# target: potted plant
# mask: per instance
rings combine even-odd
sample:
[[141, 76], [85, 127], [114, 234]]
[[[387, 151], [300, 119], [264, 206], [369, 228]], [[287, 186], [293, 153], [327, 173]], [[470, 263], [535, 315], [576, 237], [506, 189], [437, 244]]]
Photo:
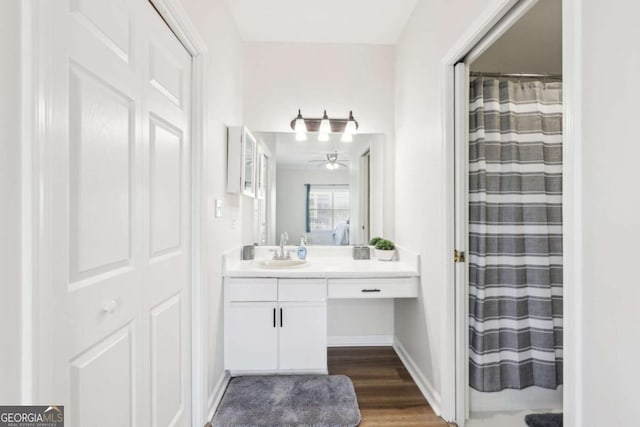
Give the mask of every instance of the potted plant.
[[385, 261], [390, 261], [393, 259], [395, 252], [395, 246], [392, 241], [383, 239], [378, 239], [375, 244], [375, 255], [378, 260]]
[[374, 248], [375, 250], [375, 245], [381, 240], [383, 240], [382, 237], [374, 237], [369, 241], [369, 245], [373, 251]]

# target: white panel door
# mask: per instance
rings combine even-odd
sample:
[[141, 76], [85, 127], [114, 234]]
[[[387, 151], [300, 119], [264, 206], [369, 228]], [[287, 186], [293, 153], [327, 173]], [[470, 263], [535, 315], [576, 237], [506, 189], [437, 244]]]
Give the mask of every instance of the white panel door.
[[[69, 0], [46, 4], [52, 63], [44, 64], [51, 86], [50, 151], [42, 166], [51, 178], [44, 185], [44, 198], [50, 201], [51, 210], [45, 213], [50, 241], [46, 249], [51, 255], [51, 290], [40, 290], [51, 299], [41, 303], [40, 323], [52, 334], [40, 338], [39, 357], [50, 359], [51, 374], [44, 373], [48, 392], [39, 397], [66, 406], [67, 426], [190, 425], [190, 338], [189, 334], [190, 266], [190, 162], [189, 119], [190, 57], [146, 0]], [[108, 417], [103, 416], [106, 408], [116, 408]]]
[[145, 32], [141, 53], [143, 83], [142, 126], [143, 141], [142, 158], [144, 166], [143, 185], [144, 202], [142, 247], [144, 253], [143, 286], [143, 304], [144, 318], [150, 322], [150, 341], [143, 354], [150, 362], [150, 395], [151, 427], [191, 425], [190, 412], [190, 259], [191, 165], [190, 142], [190, 95], [191, 59], [188, 53], [147, 1], [143, 1], [147, 13], [143, 14]]
[[225, 361], [227, 369], [233, 371], [275, 371], [278, 366], [278, 334], [277, 303], [273, 302], [237, 302], [226, 305], [228, 312], [225, 319], [229, 324], [225, 331], [226, 337]]
[[284, 302], [279, 304], [279, 370], [327, 370], [327, 319], [326, 302]]
[[[454, 172], [455, 194], [454, 198], [455, 210], [454, 245], [458, 251], [468, 253], [468, 185], [469, 177], [468, 173], [469, 113], [469, 71], [467, 63], [461, 62], [455, 65], [455, 121]], [[469, 362], [468, 345], [469, 341], [468, 324], [468, 266], [466, 262], [456, 262], [454, 269], [456, 300], [455, 326], [456, 346], [456, 418], [461, 425], [469, 418], [469, 395], [468, 368]]]

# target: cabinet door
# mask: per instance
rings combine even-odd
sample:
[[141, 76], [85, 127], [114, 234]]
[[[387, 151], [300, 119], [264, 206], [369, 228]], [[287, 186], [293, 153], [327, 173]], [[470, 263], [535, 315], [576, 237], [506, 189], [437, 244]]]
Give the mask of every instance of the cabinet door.
[[248, 302], [246, 303], [229, 303], [227, 307], [229, 311], [227, 319], [229, 323], [226, 329], [227, 337], [226, 368], [235, 371], [264, 370], [277, 370], [278, 359], [277, 336], [278, 332], [276, 320], [276, 303], [268, 302]]
[[242, 156], [243, 160], [242, 173], [242, 194], [252, 197], [255, 197], [256, 191], [256, 185], [255, 181], [256, 177], [256, 171], [257, 167], [256, 152], [257, 143], [255, 138], [251, 132], [246, 128], [244, 128], [242, 144]]
[[327, 333], [326, 302], [286, 302], [279, 305], [279, 317], [278, 322], [280, 335], [279, 340], [279, 370], [327, 370]]

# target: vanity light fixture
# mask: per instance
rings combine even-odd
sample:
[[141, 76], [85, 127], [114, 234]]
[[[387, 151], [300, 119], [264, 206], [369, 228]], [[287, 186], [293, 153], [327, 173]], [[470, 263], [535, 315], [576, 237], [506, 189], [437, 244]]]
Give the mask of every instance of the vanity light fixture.
[[351, 135], [355, 135], [357, 132], [358, 125], [353, 116], [353, 114], [351, 110], [349, 113], [349, 117], [345, 127], [344, 133], [347, 134]]
[[329, 120], [327, 114], [326, 110], [324, 110], [324, 113], [320, 123], [319, 129], [318, 140], [324, 142], [329, 140], [329, 134], [331, 131], [331, 125]]
[[296, 134], [296, 141], [305, 141], [306, 137], [307, 127], [303, 117], [301, 114], [301, 110], [299, 109], [297, 117], [294, 120], [294, 130]]
[[301, 113], [301, 111], [299, 108], [298, 113], [298, 114], [294, 121], [294, 131], [297, 133], [306, 133], [307, 131], [307, 127], [304, 119]]
[[324, 113], [322, 118], [320, 124], [318, 132], [321, 134], [327, 134], [331, 132], [331, 124], [327, 115], [326, 109], [325, 111], [324, 109]]
[[341, 142], [353, 142], [353, 136], [357, 133], [359, 126], [353, 115], [352, 111], [349, 112], [349, 117], [336, 119], [328, 117], [326, 109], [321, 118], [307, 118], [303, 117], [300, 108], [296, 117], [291, 122], [291, 128], [296, 134], [296, 141], [302, 141], [306, 140], [306, 133], [310, 133], [318, 132], [318, 141], [329, 141], [329, 133], [342, 133]]

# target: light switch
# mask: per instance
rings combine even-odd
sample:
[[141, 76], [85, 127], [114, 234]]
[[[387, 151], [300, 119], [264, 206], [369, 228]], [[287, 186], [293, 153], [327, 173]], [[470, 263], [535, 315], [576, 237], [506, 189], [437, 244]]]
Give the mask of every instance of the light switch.
[[222, 217], [222, 210], [223, 204], [222, 200], [216, 199], [215, 202], [215, 217], [218, 218]]

